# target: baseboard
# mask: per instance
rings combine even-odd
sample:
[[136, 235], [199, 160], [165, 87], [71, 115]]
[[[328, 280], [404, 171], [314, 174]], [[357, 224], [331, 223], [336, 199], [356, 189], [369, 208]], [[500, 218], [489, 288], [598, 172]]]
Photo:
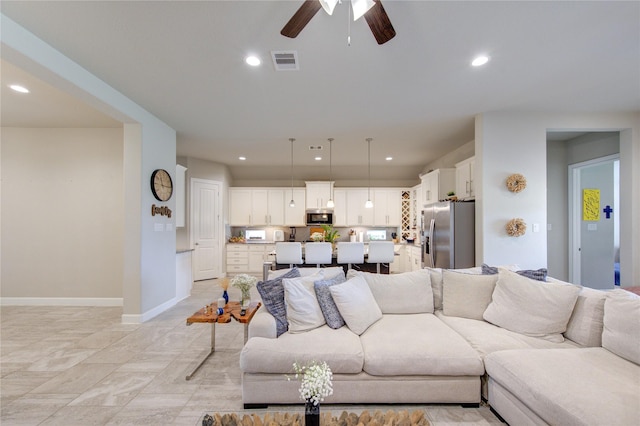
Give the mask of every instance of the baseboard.
[[55, 297], [49, 298], [27, 297], [0, 297], [0, 306], [85, 306], [108, 307], [123, 307], [123, 298], [76, 298], [72, 297], [68, 298]]
[[146, 312], [141, 314], [123, 314], [121, 317], [121, 322], [129, 324], [139, 324], [149, 320], [155, 317], [170, 308], [177, 304], [178, 301], [175, 297], [162, 304], [157, 306]]

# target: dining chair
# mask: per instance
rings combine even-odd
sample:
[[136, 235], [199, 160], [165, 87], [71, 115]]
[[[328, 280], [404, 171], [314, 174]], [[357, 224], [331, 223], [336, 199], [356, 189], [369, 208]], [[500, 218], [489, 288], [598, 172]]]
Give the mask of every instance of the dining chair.
[[305, 264], [315, 264], [319, 268], [321, 264], [331, 264], [332, 260], [332, 244], [329, 242], [310, 242], [305, 244], [304, 253], [305, 251], [304, 258]]
[[353, 264], [360, 264], [364, 263], [364, 243], [360, 242], [337, 242], [337, 264], [348, 264], [347, 269], [351, 269]]
[[293, 268], [293, 265], [301, 264], [303, 263], [302, 256], [302, 244], [299, 242], [277, 242], [276, 245], [276, 264], [289, 264], [289, 268]]
[[368, 248], [368, 254], [366, 262], [371, 264], [376, 263], [376, 272], [380, 275], [381, 264], [386, 263], [393, 263], [395, 254], [394, 249], [394, 243], [391, 241], [370, 241]]

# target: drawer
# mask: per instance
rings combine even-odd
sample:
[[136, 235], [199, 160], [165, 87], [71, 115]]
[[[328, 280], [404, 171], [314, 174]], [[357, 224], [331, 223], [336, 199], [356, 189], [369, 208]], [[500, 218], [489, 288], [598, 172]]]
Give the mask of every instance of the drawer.
[[243, 265], [246, 267], [247, 264], [248, 266], [248, 260], [245, 258], [229, 258], [228, 256], [227, 261], [227, 265]]
[[248, 248], [249, 252], [258, 252], [263, 253], [264, 251], [264, 247], [261, 243], [260, 245], [249, 245]]
[[227, 258], [235, 258], [248, 259], [248, 252], [240, 252], [234, 251], [231, 251], [227, 252]]
[[243, 273], [247, 271], [247, 266], [245, 265], [227, 265], [227, 273]]
[[239, 244], [227, 244], [227, 251], [230, 252], [247, 252], [247, 246]]

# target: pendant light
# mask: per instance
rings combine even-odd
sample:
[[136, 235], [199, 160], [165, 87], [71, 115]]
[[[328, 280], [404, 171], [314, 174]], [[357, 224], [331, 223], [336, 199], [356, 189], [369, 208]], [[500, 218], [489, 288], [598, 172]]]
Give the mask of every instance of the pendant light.
[[293, 143], [295, 140], [294, 138], [290, 138], [289, 140], [291, 144], [291, 200], [289, 204], [289, 207], [295, 207], [295, 203], [293, 193]]
[[328, 138], [330, 150], [330, 159], [329, 157], [330, 165], [329, 181], [330, 183], [330, 196], [326, 206], [328, 208], [334, 208], [335, 204], [333, 200], [333, 185], [331, 184], [332, 178], [332, 143], [334, 139], [332, 138]]
[[367, 138], [366, 140], [368, 144], [368, 198], [365, 204], [365, 208], [371, 208], [373, 207], [373, 203], [371, 200], [370, 194], [371, 186], [371, 170], [370, 149], [370, 143], [372, 140], [372, 138]]

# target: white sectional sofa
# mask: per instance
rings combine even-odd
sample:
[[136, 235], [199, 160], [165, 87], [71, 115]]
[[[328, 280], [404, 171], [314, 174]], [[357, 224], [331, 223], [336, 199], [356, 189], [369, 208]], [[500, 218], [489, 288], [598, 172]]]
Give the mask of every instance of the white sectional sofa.
[[[298, 382], [286, 380], [292, 373], [293, 362], [326, 361], [334, 373], [334, 392], [325, 403], [454, 403], [475, 405], [484, 400], [510, 424], [614, 425], [640, 424], [640, 297], [623, 290], [603, 292], [573, 285], [548, 278], [543, 283], [502, 268], [497, 274], [481, 275], [482, 268], [455, 271], [430, 269], [392, 275], [349, 272], [347, 281], [341, 271], [329, 268], [321, 271], [308, 269], [286, 271], [285, 277], [273, 275], [258, 285], [265, 306], [257, 312], [249, 326], [249, 338], [240, 355], [244, 406], [299, 403]], [[497, 272], [485, 267], [485, 272]]]

